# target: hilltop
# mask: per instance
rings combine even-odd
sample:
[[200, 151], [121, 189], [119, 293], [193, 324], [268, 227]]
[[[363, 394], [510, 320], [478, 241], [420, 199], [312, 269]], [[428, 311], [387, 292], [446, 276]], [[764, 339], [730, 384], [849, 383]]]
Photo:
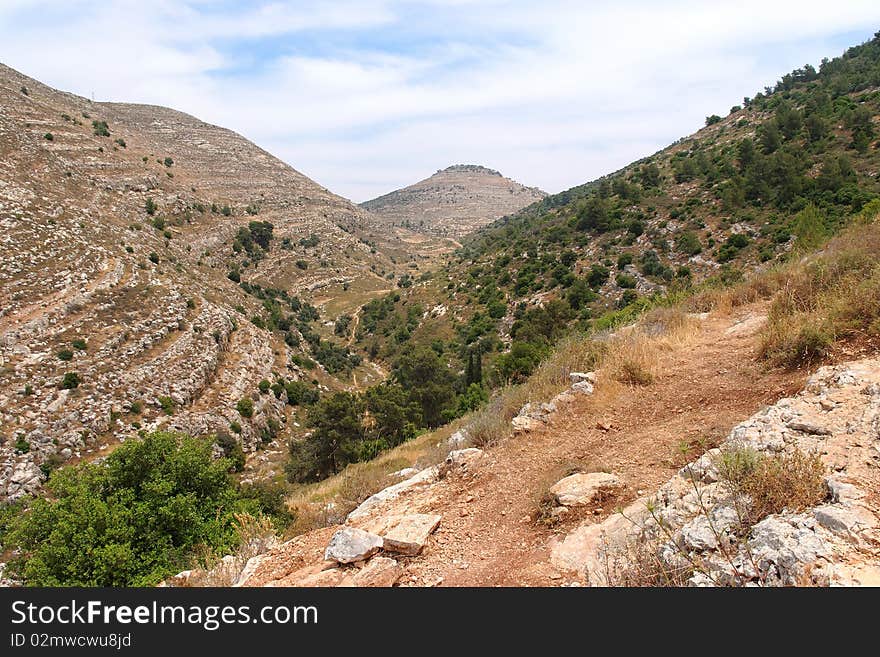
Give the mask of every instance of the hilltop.
[[545, 197], [545, 193], [533, 187], [527, 187], [502, 175], [497, 171], [477, 165], [460, 165], [448, 167], [417, 183], [365, 202], [360, 205], [392, 226], [402, 226], [433, 235], [457, 238], [475, 231], [505, 215], [511, 214]]

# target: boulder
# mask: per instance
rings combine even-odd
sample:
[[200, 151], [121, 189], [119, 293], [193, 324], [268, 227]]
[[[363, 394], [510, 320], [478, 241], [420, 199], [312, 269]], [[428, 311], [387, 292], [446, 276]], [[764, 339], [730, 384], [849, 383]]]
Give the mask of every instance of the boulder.
[[379, 507], [398, 498], [402, 494], [411, 489], [423, 485], [429, 485], [435, 483], [439, 477], [439, 466], [432, 466], [420, 471], [408, 479], [388, 487], [369, 497], [347, 516], [346, 522], [350, 522], [368, 517], [378, 511]]
[[346, 564], [364, 560], [368, 558], [380, 550], [383, 544], [382, 538], [369, 532], [354, 527], [343, 527], [334, 534], [325, 552], [324, 559]]
[[353, 575], [348, 576], [338, 585], [344, 587], [391, 587], [399, 580], [403, 573], [403, 569], [397, 561], [389, 557], [376, 556], [368, 561], [365, 566]]
[[386, 551], [412, 556], [419, 554], [427, 543], [428, 538], [440, 524], [441, 516], [434, 514], [407, 514], [387, 519], [386, 527], [382, 534], [383, 546]]
[[558, 504], [565, 506], [580, 506], [589, 504], [602, 495], [614, 491], [622, 486], [620, 479], [613, 474], [600, 472], [592, 473], [577, 473], [564, 478], [552, 486], [550, 491], [555, 497]]

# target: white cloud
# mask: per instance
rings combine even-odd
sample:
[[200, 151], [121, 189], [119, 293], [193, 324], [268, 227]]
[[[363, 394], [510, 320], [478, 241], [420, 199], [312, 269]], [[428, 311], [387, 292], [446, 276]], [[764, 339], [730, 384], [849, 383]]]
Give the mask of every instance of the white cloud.
[[56, 16], [57, 2], [8, 0], [0, 6], [0, 60], [54, 86], [97, 98], [169, 105], [241, 132], [332, 190], [359, 201], [410, 183], [454, 162], [480, 162], [527, 183], [555, 192], [611, 171], [696, 129], [708, 113], [720, 113], [796, 66], [839, 54], [840, 36], [854, 32], [867, 39], [880, 23], [880, 4], [861, 0], [830, 5], [826, 2], [653, 3], [646, 0], [626, 2], [451, 2], [372, 0], [365, 2], [270, 2], [242, 5], [208, 0], [104, 3], [77, 0]]

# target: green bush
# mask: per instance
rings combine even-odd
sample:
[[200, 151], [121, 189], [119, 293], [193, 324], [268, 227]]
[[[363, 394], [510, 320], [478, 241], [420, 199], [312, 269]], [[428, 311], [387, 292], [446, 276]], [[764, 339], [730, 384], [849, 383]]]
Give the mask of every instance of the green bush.
[[75, 349], [83, 351], [87, 349], [87, 342], [83, 339], [79, 338], [73, 340], [71, 344]]
[[110, 136], [110, 133], [108, 125], [106, 121], [92, 120], [93, 131], [94, 135], [99, 136]]
[[16, 453], [21, 454], [29, 452], [31, 447], [29, 442], [21, 435], [15, 442], [14, 449]]
[[175, 406], [175, 404], [172, 398], [168, 396], [159, 396], [158, 401], [163, 411], [166, 415], [173, 415]]
[[61, 383], [61, 389], [73, 389], [77, 388], [81, 384], [81, 380], [77, 372], [69, 372], [65, 373]]
[[71, 350], [65, 349], [57, 352], [57, 359], [64, 361], [68, 361], [72, 360], [74, 354]]
[[51, 475], [47, 486], [51, 495], [34, 500], [27, 512], [18, 514], [8, 522], [6, 545], [18, 553], [10, 564], [11, 571], [30, 586], [154, 586], [162, 579], [193, 565], [199, 555], [229, 553], [239, 541], [234, 515], [238, 513], [260, 513], [259, 504], [240, 494], [227, 474], [228, 460], [213, 461], [209, 442], [177, 434], [159, 432], [121, 445], [102, 462], [58, 469]]
[[242, 417], [247, 418], [252, 418], [254, 411], [254, 403], [249, 397], [245, 397], [240, 399], [237, 403], [236, 408], [238, 412]]
[[223, 454], [223, 458], [229, 459], [230, 465], [231, 472], [241, 472], [244, 468], [246, 458], [241, 443], [229, 434], [225, 432], [218, 432], [215, 438], [215, 442], [220, 448]]

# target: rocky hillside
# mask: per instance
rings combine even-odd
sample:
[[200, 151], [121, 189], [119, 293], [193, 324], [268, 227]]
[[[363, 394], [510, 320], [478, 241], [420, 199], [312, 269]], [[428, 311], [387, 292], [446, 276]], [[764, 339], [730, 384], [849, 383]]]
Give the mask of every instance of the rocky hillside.
[[437, 172], [429, 178], [361, 204], [367, 210], [393, 226], [402, 226], [433, 235], [456, 238], [473, 232], [506, 215], [511, 214], [545, 197], [545, 193], [534, 187], [527, 187], [503, 176], [497, 171], [476, 165], [454, 165]]
[[[303, 378], [303, 368], [290, 360], [293, 354], [305, 359], [323, 343], [301, 339], [319, 315], [307, 302], [330, 287], [355, 286], [364, 296], [384, 287], [395, 267], [380, 245], [371, 245], [359, 234], [367, 216], [362, 209], [333, 194], [238, 135], [168, 108], [89, 101], [51, 88], [0, 65], [0, 422], [0, 497], [15, 497], [33, 490], [57, 464], [90, 456], [140, 430], [169, 424], [200, 435], [218, 431], [231, 432], [247, 451], [271, 442], [285, 422], [285, 394], [256, 395], [261, 380], [283, 384]], [[334, 384], [320, 364], [307, 378]], [[280, 311], [299, 315], [298, 327], [276, 330], [291, 323]], [[236, 406], [253, 395], [253, 408]]]
[[[570, 372], [568, 388], [546, 402], [525, 404], [499, 442], [479, 448], [466, 446], [478, 436], [473, 423], [442, 442], [448, 456], [439, 464], [392, 473], [396, 482], [364, 500], [340, 522], [284, 542], [261, 543], [251, 559], [226, 558], [207, 581], [245, 586], [580, 586], [584, 585], [685, 586], [875, 585], [880, 579], [880, 561], [876, 552], [880, 514], [875, 494], [879, 474], [877, 433], [880, 363], [872, 357], [821, 368], [805, 381], [801, 372], [769, 371], [753, 360], [754, 343], [766, 328], [765, 306], [758, 304], [734, 311], [690, 315], [680, 327], [643, 324], [613, 337], [619, 347], [634, 339], [657, 356], [652, 383], [635, 388], [615, 386], [611, 360], [594, 372]], [[187, 572], [169, 582], [176, 585], [205, 583], [204, 574]]]

